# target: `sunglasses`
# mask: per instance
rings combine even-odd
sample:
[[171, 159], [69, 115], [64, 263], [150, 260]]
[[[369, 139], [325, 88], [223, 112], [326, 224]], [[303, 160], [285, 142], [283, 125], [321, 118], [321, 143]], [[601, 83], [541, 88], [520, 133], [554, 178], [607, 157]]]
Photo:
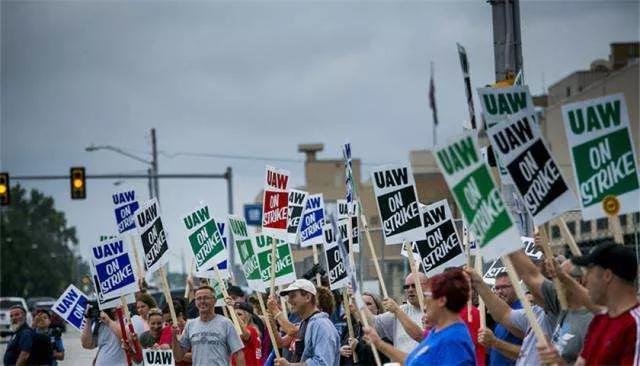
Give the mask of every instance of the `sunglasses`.
[[410, 285], [405, 284], [404, 286], [403, 284], [403, 289], [406, 290], [410, 288], [415, 289], [415, 284], [408, 284]]

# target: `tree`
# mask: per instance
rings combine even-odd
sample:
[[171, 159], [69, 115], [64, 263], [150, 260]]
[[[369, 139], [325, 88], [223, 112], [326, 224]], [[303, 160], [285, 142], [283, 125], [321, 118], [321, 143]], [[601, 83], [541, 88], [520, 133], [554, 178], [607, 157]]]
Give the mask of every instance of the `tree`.
[[54, 209], [54, 199], [34, 189], [28, 197], [25, 189], [17, 185], [11, 189], [11, 204], [0, 211], [0, 295], [5, 296], [50, 296], [57, 297], [72, 281], [77, 283], [81, 273], [88, 273], [88, 267], [72, 249], [78, 244], [75, 227], [68, 227], [64, 213]]

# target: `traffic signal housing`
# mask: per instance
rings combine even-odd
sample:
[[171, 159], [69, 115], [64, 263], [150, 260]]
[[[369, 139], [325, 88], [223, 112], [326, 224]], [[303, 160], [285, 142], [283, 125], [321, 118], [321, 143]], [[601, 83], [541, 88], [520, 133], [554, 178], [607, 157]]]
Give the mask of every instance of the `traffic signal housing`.
[[7, 172], [4, 172], [0, 173], [0, 206], [5, 206], [10, 204], [10, 186], [9, 175]]
[[73, 199], [86, 199], [86, 186], [85, 167], [72, 167], [70, 170], [71, 197]]

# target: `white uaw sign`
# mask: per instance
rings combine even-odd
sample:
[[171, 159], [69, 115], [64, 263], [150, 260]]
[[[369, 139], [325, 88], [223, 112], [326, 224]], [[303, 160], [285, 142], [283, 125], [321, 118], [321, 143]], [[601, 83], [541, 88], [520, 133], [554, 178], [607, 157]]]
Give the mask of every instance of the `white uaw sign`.
[[330, 285], [330, 289], [333, 290], [339, 289], [347, 286], [349, 280], [346, 266], [341, 255], [336, 235], [334, 232], [331, 224], [326, 224], [323, 226], [324, 238], [324, 248], [328, 274]]
[[147, 273], [152, 273], [156, 271], [169, 260], [168, 251], [168, 244], [165, 231], [161, 219], [159, 206], [157, 200], [154, 198], [145, 203], [142, 207], [137, 210], [135, 214], [138, 231], [144, 252], [144, 262]]

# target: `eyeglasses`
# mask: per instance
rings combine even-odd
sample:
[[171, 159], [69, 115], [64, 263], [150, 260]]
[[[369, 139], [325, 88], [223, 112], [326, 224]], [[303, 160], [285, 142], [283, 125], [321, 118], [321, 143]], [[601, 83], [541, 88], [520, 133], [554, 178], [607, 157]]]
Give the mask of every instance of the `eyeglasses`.
[[415, 288], [415, 284], [408, 284], [410, 285], [405, 284], [404, 286], [403, 284], [403, 289], [406, 290], [410, 288], [416, 289]]
[[213, 297], [211, 296], [203, 296], [199, 297], [196, 297], [195, 300], [198, 301], [205, 301], [213, 299]]

